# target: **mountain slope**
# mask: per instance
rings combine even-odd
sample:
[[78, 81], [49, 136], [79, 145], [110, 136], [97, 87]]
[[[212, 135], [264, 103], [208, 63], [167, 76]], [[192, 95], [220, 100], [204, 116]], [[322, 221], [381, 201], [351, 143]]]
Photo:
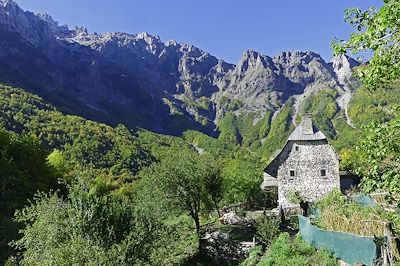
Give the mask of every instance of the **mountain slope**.
[[[272, 58], [250, 50], [245, 52], [237, 65], [229, 64], [189, 44], [181, 44], [174, 41], [162, 42], [158, 37], [143, 33], [135, 35], [124, 33], [115, 33], [89, 34], [85, 28], [81, 27], [70, 28], [58, 25], [48, 14], [37, 15], [21, 10], [13, 0], [0, 0], [0, 32], [3, 37], [0, 41], [0, 81], [26, 88], [40, 95], [64, 111], [111, 124], [123, 123], [131, 128], [140, 127], [163, 133], [179, 135], [187, 129], [196, 129], [213, 135], [219, 120], [231, 111], [237, 115], [250, 113], [254, 118], [254, 125], [268, 113], [275, 113], [271, 121], [291, 96], [295, 99], [295, 114], [297, 114], [302, 101], [311, 93], [324, 89], [332, 89], [339, 92], [338, 98], [346, 93], [346, 84], [340, 73], [345, 73], [340, 69], [351, 66], [345, 62], [333, 65], [324, 61], [318, 54], [311, 52], [287, 52]], [[345, 108], [346, 102], [340, 108]]]

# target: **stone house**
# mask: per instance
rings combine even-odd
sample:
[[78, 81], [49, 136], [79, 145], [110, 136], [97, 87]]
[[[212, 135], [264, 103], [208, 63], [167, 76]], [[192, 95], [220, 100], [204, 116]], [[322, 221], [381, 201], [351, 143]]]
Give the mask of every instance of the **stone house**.
[[[264, 179], [261, 188], [267, 190], [271, 187], [278, 186], [278, 207], [284, 210], [298, 209], [300, 199], [306, 203], [315, 201], [327, 194], [335, 188], [340, 188], [339, 163], [339, 157], [322, 132], [314, 126], [309, 115], [305, 115], [300, 123], [289, 137], [284, 147], [274, 158], [264, 171]], [[299, 200], [295, 201], [296, 197]]]

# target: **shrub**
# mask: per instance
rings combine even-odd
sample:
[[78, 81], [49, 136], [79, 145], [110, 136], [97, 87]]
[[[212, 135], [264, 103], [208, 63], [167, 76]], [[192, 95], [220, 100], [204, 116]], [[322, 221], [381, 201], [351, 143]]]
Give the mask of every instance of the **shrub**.
[[240, 266], [256, 266], [263, 254], [263, 250], [261, 246], [255, 246], [250, 250], [248, 258], [239, 265]]
[[264, 257], [258, 265], [259, 266], [284, 266], [288, 265], [305, 266], [334, 266], [339, 265], [336, 259], [328, 251], [324, 250], [316, 250], [299, 237], [297, 237], [292, 241], [288, 233], [282, 233], [273, 243]]
[[304, 201], [306, 201], [306, 199], [301, 195], [302, 194], [298, 191], [293, 190], [288, 192], [288, 198], [290, 202], [295, 204], [299, 204]]
[[378, 207], [365, 206], [359, 203], [348, 201], [337, 188], [317, 203], [317, 207], [319, 208], [320, 214], [316, 222], [317, 225], [327, 230], [346, 232], [364, 236], [384, 236], [385, 224], [388, 222], [387, 215], [382, 208]]
[[265, 217], [263, 220], [256, 225], [256, 235], [259, 241], [266, 246], [270, 246], [271, 243], [278, 237], [279, 233], [279, 226], [280, 222], [278, 218], [274, 217]]

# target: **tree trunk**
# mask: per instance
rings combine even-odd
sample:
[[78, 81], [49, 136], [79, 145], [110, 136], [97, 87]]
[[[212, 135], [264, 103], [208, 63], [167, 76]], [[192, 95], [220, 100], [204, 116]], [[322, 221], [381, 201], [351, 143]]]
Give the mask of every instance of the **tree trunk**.
[[196, 232], [198, 239], [198, 249], [200, 254], [202, 254], [201, 237], [200, 227], [200, 223], [198, 214], [195, 214], [193, 217], [193, 218], [195, 222]]
[[195, 215], [195, 217], [193, 217], [195, 222], [196, 230], [197, 235], [200, 240], [201, 233], [200, 235], [200, 223], [198, 215]]
[[217, 201], [214, 197], [212, 200], [213, 200], [214, 206], [216, 208], [218, 215], [219, 219], [221, 216], [221, 215], [218, 205]]

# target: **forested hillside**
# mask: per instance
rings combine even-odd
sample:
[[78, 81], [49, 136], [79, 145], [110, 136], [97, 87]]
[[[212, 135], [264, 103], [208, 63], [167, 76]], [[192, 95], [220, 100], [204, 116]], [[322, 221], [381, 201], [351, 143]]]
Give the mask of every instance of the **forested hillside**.
[[[95, 241], [94, 250], [84, 254], [76, 253], [89, 263], [95, 255], [110, 250], [106, 257], [121, 261], [139, 258], [136, 252], [119, 257], [117, 250], [132, 244], [126, 235], [136, 238], [145, 233], [150, 239], [139, 241], [148, 243], [140, 258], [152, 264], [159, 260], [187, 260], [196, 255], [196, 223], [199, 227], [208, 220], [207, 214], [212, 208], [247, 202], [253, 206], [261, 203], [264, 197], [259, 189], [262, 169], [271, 154], [282, 146], [293, 128], [291, 121], [292, 108], [289, 103], [272, 122], [271, 129], [262, 119], [256, 126], [251, 123], [251, 117], [228, 115], [220, 123], [221, 134], [217, 139], [196, 131], [187, 131], [182, 138], [156, 134], [143, 130], [132, 131], [121, 125], [114, 127], [72, 115], [65, 115], [39, 97], [22, 89], [1, 85], [0, 109], [5, 143], [11, 143], [3, 148], [2, 159], [5, 164], [12, 157], [13, 165], [6, 164], [3, 174], [12, 173], [13, 179], [7, 179], [3, 185], [2, 202], [7, 202], [6, 217], [2, 221], [2, 229], [7, 232], [2, 241], [3, 245], [17, 236], [16, 230], [20, 224], [34, 218], [28, 215], [35, 215], [38, 223], [48, 223], [49, 227], [57, 226], [53, 222], [69, 224], [68, 219], [77, 220], [78, 211], [93, 212], [93, 217], [82, 217], [81, 223], [93, 224], [95, 219], [102, 217], [101, 223], [93, 227], [93, 232], [88, 234], [83, 228], [55, 227], [57, 234], [77, 235], [86, 239], [69, 241]], [[343, 167], [351, 167], [348, 158], [353, 151], [352, 146], [362, 134], [361, 127], [374, 121], [379, 122], [388, 121], [394, 117], [390, 110], [397, 102], [396, 84], [390, 87], [372, 91], [362, 87], [356, 89], [349, 106], [349, 114], [357, 128], [352, 128], [346, 123], [343, 113], [337, 111], [334, 102], [334, 91], [323, 90], [305, 100], [299, 112], [312, 113], [316, 123], [331, 140], [343, 157]], [[53, 251], [47, 244], [41, 252], [49, 252], [43, 263], [58, 263], [51, 258], [58, 258], [78, 245], [88, 245], [87, 242], [65, 242], [64, 250]], [[28, 235], [44, 237], [41, 241], [54, 241], [41, 228], [34, 226], [24, 233], [26, 238], [16, 242], [13, 246], [30, 249]], [[182, 170], [200, 174], [185, 181], [187, 185], [171, 201], [163, 199], [163, 193], [176, 194], [181, 181], [187, 177], [184, 173], [179, 177], [178, 172]], [[37, 190], [46, 192], [37, 196], [35, 206], [17, 215], [17, 220], [13, 223], [11, 219], [14, 211], [23, 207]], [[168, 250], [164, 242], [170, 237], [163, 233], [177, 229], [176, 239], [172, 241], [174, 254], [165, 253], [164, 258], [155, 255]], [[192, 210], [192, 205], [181, 205], [189, 188], [196, 196], [189, 199], [200, 206]], [[119, 241], [107, 244], [103, 238], [106, 231]], [[127, 224], [123, 232], [107, 231], [120, 224]], [[251, 138], [263, 141], [258, 145], [248, 145]], [[143, 227], [138, 228], [130, 223], [138, 218]], [[48, 214], [47, 209], [55, 209], [53, 214]], [[115, 209], [103, 209], [110, 204]], [[154, 226], [161, 231], [153, 232]], [[193, 253], [187, 254], [189, 246]], [[59, 184], [58, 178], [65, 180]], [[61, 204], [63, 208], [54, 208]], [[166, 190], [171, 185], [173, 190]], [[199, 181], [204, 183], [197, 187]], [[38, 260], [35, 256], [31, 262]]]
[[[47, 223], [49, 227], [57, 226], [53, 222], [69, 224], [68, 219], [78, 220], [76, 211], [90, 212], [93, 216], [84, 218], [82, 222], [90, 224], [94, 231], [85, 236], [100, 245], [86, 255], [77, 253], [78, 257], [87, 255], [88, 261], [104, 248], [115, 250], [124, 246], [110, 246], [98, 238], [111, 234], [123, 245], [131, 245], [130, 239], [120, 238], [134, 232], [152, 239], [139, 241], [148, 243], [149, 247], [140, 246], [147, 252], [142, 259], [146, 261], [157, 260], [185, 260], [196, 255], [196, 232], [193, 225], [205, 222], [203, 214], [213, 205], [248, 202], [259, 202], [261, 195], [259, 188], [262, 166], [257, 158], [233, 143], [225, 143], [197, 132], [191, 132], [196, 136], [203, 136], [205, 152], [202, 156], [186, 139], [155, 134], [144, 130], [132, 131], [121, 125], [114, 128], [97, 122], [70, 115], [64, 115], [39, 97], [20, 89], [2, 85], [0, 90], [1, 98], [1, 114], [4, 136], [16, 140], [12, 147], [5, 146], [1, 158], [5, 163], [11, 155], [13, 161], [30, 165], [13, 165], [9, 171], [18, 175], [18, 183], [12, 181], [4, 183], [1, 203], [7, 202], [7, 218], [2, 223], [3, 230], [8, 232], [2, 241], [3, 248], [11, 240], [16, 238], [16, 232], [8, 229], [17, 227], [19, 222], [25, 222], [32, 209], [28, 209], [20, 214], [16, 223], [10, 220], [15, 210], [27, 204], [37, 190], [46, 193], [37, 195], [35, 213], [38, 223]], [[189, 183], [196, 187], [197, 182], [206, 182], [203, 187], [198, 187], [197, 198], [191, 199], [201, 206], [196, 209], [195, 216], [191, 215], [193, 210], [179, 204], [184, 198], [169, 203], [162, 197], [163, 187], [171, 185], [172, 179], [160, 180], [157, 175], [160, 171], [177, 173], [179, 169], [199, 174]], [[80, 234], [75, 227], [62, 226], [55, 228], [54, 234]], [[60, 258], [61, 254], [47, 246], [42, 249], [50, 254], [43, 262], [52, 264], [50, 257]], [[38, 236], [42, 234], [43, 241], [53, 241], [48, 234], [33, 226], [30, 230], [39, 230], [25, 233]], [[77, 242], [66, 242], [65, 250], [56, 251], [64, 253], [77, 246]], [[111, 233], [107, 230], [121, 226], [128, 222], [124, 231]], [[139, 259], [137, 251], [120, 260]], [[139, 219], [144, 227], [137, 228], [131, 219]], [[20, 191], [24, 191], [9, 197], [3, 192]], [[173, 254], [164, 253], [166, 257], [160, 256], [160, 252], [165, 252], [169, 249], [175, 250]], [[176, 238], [171, 242], [170, 230], [176, 231]], [[175, 247], [165, 247], [165, 243], [152, 241], [166, 241]], [[15, 145], [22, 141], [28, 143], [23, 145], [17, 149]], [[20, 247], [29, 248], [27, 243], [20, 241]], [[213, 197], [208, 200], [208, 191], [214, 191]], [[105, 221], [104, 210], [108, 213], [110, 221]], [[32, 181], [31, 175], [37, 176], [39, 183]], [[174, 185], [171, 193], [175, 193], [179, 183]], [[54, 214], [48, 214], [47, 209], [54, 209]], [[189, 218], [196, 218], [196, 223], [191, 223]], [[207, 174], [212, 174], [214, 179], [209, 180]], [[95, 227], [93, 219], [100, 219]], [[187, 194], [183, 192], [176, 197], [183, 197]], [[161, 231], [153, 232], [152, 228], [157, 228]], [[7, 172], [2, 172], [3, 177], [7, 177]], [[65, 181], [56, 182], [58, 177]], [[43, 214], [36, 208], [43, 208]], [[33, 149], [32, 153], [28, 153], [28, 149]], [[38, 160], [37, 164], [29, 160]], [[65, 207], [56, 208], [60, 204]], [[131, 235], [136, 239], [139, 235]], [[191, 133], [187, 132], [188, 140]], [[115, 209], [107, 208], [114, 205]], [[204, 167], [199, 163], [204, 161]], [[152, 234], [167, 234], [162, 236]], [[185, 165], [179, 166], [180, 161]], [[156, 250], [149, 250], [150, 246]], [[213, 175], [212, 168], [216, 169]], [[19, 184], [25, 184], [25, 188]]]

